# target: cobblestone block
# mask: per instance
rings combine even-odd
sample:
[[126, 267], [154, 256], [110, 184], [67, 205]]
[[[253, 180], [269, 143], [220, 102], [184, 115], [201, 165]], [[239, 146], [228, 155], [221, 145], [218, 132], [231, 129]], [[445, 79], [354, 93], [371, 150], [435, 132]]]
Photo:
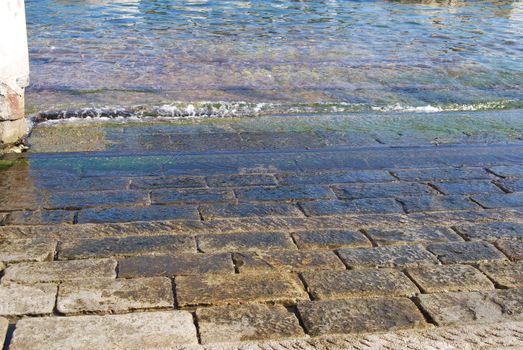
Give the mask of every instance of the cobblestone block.
[[400, 271], [388, 269], [366, 269], [365, 270], [331, 271], [306, 272], [302, 274], [308, 290], [314, 298], [319, 300], [330, 299], [341, 299], [357, 297], [396, 296], [411, 296], [419, 292], [416, 286], [403, 274]]
[[523, 192], [523, 179], [518, 178], [516, 179], [508, 179], [496, 180], [495, 182], [499, 185], [506, 190], [510, 192]]
[[278, 250], [280, 251], [260, 252], [234, 253], [233, 258], [241, 273], [246, 272], [286, 271], [299, 272], [304, 271], [323, 270], [330, 269], [334, 270], [339, 269], [345, 269], [345, 265], [339, 259], [334, 252], [328, 251], [304, 251]]
[[87, 280], [81, 281], [70, 281], [62, 283], [59, 290], [57, 301], [57, 310], [62, 313], [67, 315], [88, 312], [118, 313], [143, 309], [172, 308], [174, 304], [171, 279], [164, 277], [155, 277], [151, 278], [121, 279], [114, 280], [110, 279]]
[[371, 213], [404, 213], [401, 207], [394, 199], [386, 198], [370, 198], [368, 199], [359, 199], [348, 201], [335, 200], [329, 201], [317, 201], [300, 203], [300, 204], [307, 216], [330, 216], [346, 214]]
[[173, 190], [153, 191], [151, 194], [153, 204], [169, 204], [192, 203], [200, 204], [198, 203], [227, 202], [235, 201], [234, 193], [230, 190], [214, 189], [179, 189], [177, 190]]
[[400, 229], [374, 228], [366, 229], [366, 232], [373, 241], [379, 246], [396, 245], [418, 243], [447, 242], [452, 241], [463, 241], [462, 238], [449, 228], [443, 227], [419, 226], [418, 227], [409, 225], [404, 228]]
[[52, 193], [49, 197], [44, 207], [48, 209], [76, 209], [90, 207], [125, 206], [128, 205], [136, 205], [145, 204], [148, 197], [146, 193], [134, 191], [106, 191], [100, 192], [72, 192]]
[[62, 349], [91, 350], [95, 349], [114, 350], [126, 349], [131, 350], [146, 350], [174, 348], [179, 345], [188, 344], [197, 344], [198, 342], [192, 315], [186, 311], [167, 311], [165, 312], [145, 312], [126, 314], [122, 315], [59, 317], [27, 318], [20, 320], [17, 325], [10, 348], [12, 350], [49, 350]]
[[443, 181], [470, 180], [479, 179], [489, 179], [492, 177], [483, 168], [471, 167], [466, 168], [433, 168], [423, 169], [401, 170], [395, 170], [393, 173], [402, 180], [409, 181], [436, 181], [434, 180]]
[[426, 185], [415, 183], [396, 182], [394, 183], [384, 183], [362, 184], [343, 185], [333, 186], [333, 190], [339, 199], [379, 198], [396, 197], [409, 196], [419, 196], [432, 194], [432, 191], [430, 187]]
[[208, 185], [212, 187], [233, 187], [256, 186], [269, 186], [277, 184], [276, 180], [274, 176], [269, 174], [242, 174], [240, 175], [221, 175], [211, 176], [206, 178]]
[[490, 223], [479, 223], [459, 225], [456, 226], [457, 230], [465, 237], [470, 240], [478, 240], [495, 241], [499, 239], [523, 239], [523, 224], [504, 222], [492, 222]]
[[10, 225], [41, 225], [43, 224], [47, 225], [60, 224], [72, 224], [73, 222], [75, 211], [57, 210], [39, 210], [37, 211], [19, 211], [10, 213], [5, 222], [5, 224]]
[[98, 258], [124, 256], [164, 254], [180, 252], [196, 252], [196, 246], [194, 237], [185, 235], [166, 235], [164, 236], [133, 236], [118, 238], [107, 238], [91, 240], [67, 241], [60, 244], [58, 256], [60, 260], [68, 260], [92, 258]]
[[94, 260], [62, 261], [22, 263], [11, 265], [6, 269], [1, 282], [7, 281], [24, 282], [30, 283], [39, 282], [55, 282], [71, 280], [77, 280], [99, 278], [116, 278], [116, 261], [112, 259], [98, 259]]
[[519, 321], [523, 319], [523, 289], [508, 289], [506, 290], [498, 290], [483, 292], [462, 292], [430, 294], [423, 294], [418, 296], [420, 304], [424, 310], [428, 312], [433, 320], [440, 326], [470, 322], [491, 323], [503, 321], [517, 320]]
[[181, 188], [191, 188], [206, 187], [206, 183], [204, 177], [192, 176], [180, 176], [176, 177], [167, 177], [145, 178], [132, 178], [130, 186], [133, 189], [158, 189]]
[[494, 286], [490, 280], [478, 270], [471, 266], [467, 265], [452, 265], [444, 266], [438, 265], [436, 266], [425, 266], [417, 268], [408, 268], [407, 273], [416, 283], [424, 293], [438, 293], [447, 292], [470, 291], [480, 291], [494, 289]]
[[462, 196], [449, 195], [451, 196], [427, 196], [409, 197], [397, 198], [403, 205], [405, 209], [408, 213], [416, 212], [431, 211], [462, 210], [478, 209], [478, 206], [467, 198]]
[[203, 344], [230, 342], [257, 341], [276, 340], [291, 338], [300, 338], [305, 335], [295, 315], [287, 311], [283, 306], [277, 305], [263, 305], [253, 304], [251, 305], [233, 305], [203, 308], [198, 308], [196, 312], [201, 340]]
[[519, 240], [520, 241], [500, 241], [496, 243], [497, 247], [507, 256], [512, 260], [523, 260], [523, 241]]
[[427, 247], [428, 250], [435, 254], [442, 263], [447, 264], [451, 264], [462, 263], [466, 264], [471, 263], [478, 263], [493, 260], [506, 260], [505, 256], [492, 245], [486, 242], [462, 242], [458, 243], [446, 243], [432, 244]]
[[511, 165], [507, 166], [493, 166], [488, 169], [497, 175], [503, 177], [523, 177], [523, 166], [517, 165]]
[[184, 276], [175, 278], [176, 288], [176, 297], [179, 306], [223, 304], [234, 304], [254, 302], [273, 302], [287, 304], [294, 304], [299, 300], [308, 300], [308, 294], [306, 293], [302, 284], [297, 277], [289, 274], [277, 273], [268, 273], [264, 274], [246, 274], [214, 275], [210, 274], [201, 276]]
[[279, 233], [235, 233], [231, 234], [211, 234], [198, 236], [198, 247], [203, 252], [237, 252], [259, 250], [286, 249], [296, 249], [295, 245], [292, 242], [291, 238], [287, 235]]
[[523, 287], [523, 262], [519, 262], [513, 263], [506, 262], [502, 263], [484, 263], [479, 266], [480, 270], [484, 273], [499, 286], [503, 288], [518, 288]]
[[356, 231], [340, 230], [326, 230], [324, 231], [312, 231], [298, 232], [293, 234], [294, 241], [295, 241], [299, 249], [332, 249], [346, 247], [371, 247], [371, 242], [361, 233]]
[[53, 284], [43, 284], [25, 285], [14, 283], [3, 283], [0, 287], [0, 316], [44, 315], [50, 315], [53, 311], [57, 290], [57, 285]]
[[264, 187], [257, 187], [236, 189], [235, 191], [236, 195], [240, 201], [290, 201], [307, 200], [330, 199], [334, 198], [334, 194], [328, 188], [312, 185], [304, 185], [300, 186]]
[[368, 170], [366, 171], [344, 171], [330, 172], [295, 174], [288, 174], [278, 175], [279, 184], [290, 185], [313, 184], [325, 184], [348, 183], [362, 183], [389, 182], [397, 180], [386, 171], [380, 170]]
[[499, 208], [523, 207], [523, 193], [508, 193], [510, 194], [491, 195], [493, 194], [485, 195], [476, 195], [472, 198], [477, 202], [483, 207], [488, 209]]
[[239, 204], [209, 205], [201, 206], [200, 209], [202, 215], [205, 220], [209, 220], [219, 218], [234, 218], [257, 217], [270, 217], [293, 216], [303, 216], [300, 210], [294, 205], [290, 204], [254, 204], [251, 203], [247, 204]]
[[4, 240], [0, 240], [0, 262], [7, 263], [13, 263], [27, 261], [38, 261], [53, 260], [55, 250], [57, 243], [55, 240], [43, 238], [36, 238], [38, 239]]
[[234, 267], [230, 253], [220, 253], [218, 254], [182, 254], [159, 256], [136, 256], [123, 259], [119, 261], [118, 268], [118, 277], [124, 278], [162, 276], [171, 277], [183, 275], [196, 275], [208, 273], [219, 273], [223, 274], [230, 273], [234, 273]]
[[177, 205], [175, 206], [156, 206], [136, 207], [116, 208], [94, 209], [85, 209], [80, 211], [78, 217], [78, 223], [115, 223], [120, 222], [143, 221], [170, 220], [198, 220], [200, 219], [197, 207], [192, 205]]
[[489, 181], [465, 181], [461, 182], [434, 182], [432, 183], [438, 190], [447, 195], [461, 195], [470, 194], [485, 193], [500, 194], [504, 193], [501, 189]]
[[418, 309], [409, 299], [403, 298], [372, 298], [370, 299], [359, 299], [328, 301], [313, 301], [298, 303], [298, 309], [299, 313], [308, 334], [314, 336], [329, 334], [338, 334], [361, 333], [391, 331], [416, 327], [425, 325], [424, 318]]
[[385, 267], [408, 266], [414, 266], [426, 264], [433, 264], [438, 263], [437, 259], [420, 245], [405, 245], [403, 246], [380, 247], [374, 248], [344, 249], [338, 250], [340, 256], [346, 265], [354, 268], [371, 267]]

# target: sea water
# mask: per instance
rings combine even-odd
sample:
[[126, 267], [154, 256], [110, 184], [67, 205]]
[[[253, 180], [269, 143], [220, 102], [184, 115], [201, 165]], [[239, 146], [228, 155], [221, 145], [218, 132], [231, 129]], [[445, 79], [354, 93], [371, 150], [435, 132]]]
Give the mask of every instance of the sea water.
[[429, 112], [506, 109], [523, 107], [523, 1], [408, 0], [403, 1], [285, 0], [184, 0], [26, 0], [31, 66], [31, 84], [27, 91], [28, 110], [48, 118], [73, 117], [114, 117], [143, 115], [176, 116], [237, 116], [278, 113], [387, 112]]

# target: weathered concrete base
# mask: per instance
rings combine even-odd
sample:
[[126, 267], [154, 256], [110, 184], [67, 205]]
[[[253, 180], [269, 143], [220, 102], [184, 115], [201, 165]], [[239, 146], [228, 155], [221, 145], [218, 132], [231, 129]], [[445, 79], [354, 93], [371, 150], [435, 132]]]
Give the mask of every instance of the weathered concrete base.
[[24, 117], [24, 92], [23, 88], [19, 88], [18, 92], [11, 88], [5, 83], [0, 83], [0, 121], [12, 120], [16, 120], [20, 119]]
[[0, 33], [5, 33], [0, 43], [0, 152], [5, 152], [9, 145], [16, 143], [22, 139], [28, 132], [28, 124], [24, 117], [24, 90], [29, 81], [29, 66], [24, 1], [20, 0], [5, 0], [0, 3]]
[[23, 119], [4, 121], [0, 121], [0, 147], [16, 143], [28, 134], [29, 126], [28, 122], [25, 118], [21, 118]]

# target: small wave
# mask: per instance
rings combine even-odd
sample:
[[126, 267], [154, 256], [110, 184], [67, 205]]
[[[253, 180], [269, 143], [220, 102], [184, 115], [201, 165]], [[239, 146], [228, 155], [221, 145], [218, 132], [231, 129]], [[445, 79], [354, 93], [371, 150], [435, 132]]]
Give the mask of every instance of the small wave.
[[417, 113], [432, 113], [445, 112], [476, 111], [495, 110], [499, 110], [523, 107], [523, 102], [519, 102], [514, 100], [504, 100], [500, 101], [482, 102], [470, 104], [455, 104], [437, 105], [411, 106], [398, 104], [383, 106], [375, 106], [371, 107], [372, 111], [383, 112]]
[[175, 102], [158, 106], [107, 107], [87, 108], [71, 110], [52, 110], [39, 113], [32, 118], [34, 123], [87, 120], [85, 121], [96, 120], [103, 121], [107, 120], [116, 121], [163, 120], [199, 118], [219, 118], [250, 117], [272, 115], [322, 114], [329, 113], [354, 113], [369, 112], [392, 113], [427, 113], [471, 111], [499, 110], [523, 107], [523, 101], [519, 102], [514, 100], [505, 100], [470, 104], [453, 104], [414, 106], [398, 104], [379, 106], [344, 102], [334, 103], [285, 104], [269, 103], [229, 102], [199, 102], [191, 103]]

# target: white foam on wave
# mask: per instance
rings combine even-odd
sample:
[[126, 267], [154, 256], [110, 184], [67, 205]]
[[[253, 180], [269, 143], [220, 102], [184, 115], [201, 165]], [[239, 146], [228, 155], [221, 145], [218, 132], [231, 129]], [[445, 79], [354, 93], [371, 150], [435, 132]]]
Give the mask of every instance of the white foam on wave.
[[363, 113], [367, 112], [384, 113], [429, 113], [473, 111], [495, 110], [511, 108], [521, 108], [522, 104], [511, 100], [506, 100], [469, 104], [458, 104], [411, 106], [398, 103], [384, 106], [372, 106], [364, 104], [341, 102], [334, 103], [328, 102], [323, 103], [301, 104], [233, 102], [195, 102], [191, 103], [175, 102], [155, 107], [140, 106], [124, 107], [105, 107], [87, 108], [75, 110], [51, 111], [43, 112], [33, 117], [35, 123], [45, 123], [49, 124], [66, 122], [75, 123], [83, 122], [87, 123], [94, 122], [128, 122], [151, 121], [155, 120], [164, 121], [185, 119], [249, 117], [275, 115], [286, 115], [337, 113]]

